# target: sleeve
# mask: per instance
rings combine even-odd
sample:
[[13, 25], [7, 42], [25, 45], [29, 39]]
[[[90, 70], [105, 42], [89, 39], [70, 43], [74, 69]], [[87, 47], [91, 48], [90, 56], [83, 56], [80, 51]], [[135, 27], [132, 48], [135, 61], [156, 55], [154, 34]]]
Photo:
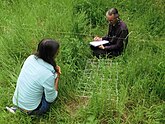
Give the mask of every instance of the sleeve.
[[107, 35], [103, 37], [102, 36], [102, 40], [106, 40], [109, 41], [110, 39], [108, 35]]
[[55, 82], [55, 78], [57, 77], [56, 73], [55, 76], [53, 75], [48, 78], [44, 83], [44, 85], [43, 83], [45, 97], [46, 101], [51, 103], [52, 102], [56, 99], [57, 95], [57, 90], [56, 92], [54, 84]]
[[105, 49], [114, 50], [121, 48], [123, 46], [123, 42], [124, 38], [128, 35], [127, 34], [126, 30], [123, 30], [119, 33], [118, 38], [116, 41], [116, 43], [109, 46], [105, 46]]

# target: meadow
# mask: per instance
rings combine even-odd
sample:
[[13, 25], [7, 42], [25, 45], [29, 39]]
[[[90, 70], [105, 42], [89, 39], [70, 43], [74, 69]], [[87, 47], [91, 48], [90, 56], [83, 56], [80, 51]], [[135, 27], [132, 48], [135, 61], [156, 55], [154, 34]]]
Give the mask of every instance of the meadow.
[[[23, 0], [0, 0], [0, 88], [0, 124], [13, 124], [17, 123], [24, 124], [83, 124], [165, 124], [165, 19], [164, 15], [165, 11], [165, 4], [164, 0], [135, 0], [133, 1], [123, 0], [95, 0]], [[16, 114], [9, 113], [5, 108], [7, 106], [13, 106], [12, 102], [12, 98], [15, 88], [18, 76], [23, 63], [27, 57], [35, 52], [38, 42], [44, 38], [51, 38], [60, 42], [60, 51], [56, 61], [62, 70], [62, 74], [59, 84], [59, 94], [58, 98], [52, 105], [51, 109], [47, 114], [40, 117], [32, 117], [18, 111]], [[115, 58], [107, 59], [98, 59], [92, 56], [89, 46], [89, 43], [95, 35], [103, 36], [107, 33], [108, 25], [105, 16], [106, 11], [112, 7], [116, 7], [119, 11], [120, 17], [127, 25], [130, 33], [128, 45], [125, 51], [122, 55]]]

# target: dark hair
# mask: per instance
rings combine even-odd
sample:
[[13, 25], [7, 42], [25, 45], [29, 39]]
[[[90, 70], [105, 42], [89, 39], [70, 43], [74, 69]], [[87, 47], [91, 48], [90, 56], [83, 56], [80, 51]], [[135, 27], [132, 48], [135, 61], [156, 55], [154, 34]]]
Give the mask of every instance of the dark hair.
[[118, 18], [119, 17], [118, 10], [116, 8], [112, 8], [108, 10], [107, 13], [109, 15], [110, 15], [114, 14], [116, 18], [117, 17]]
[[37, 57], [42, 59], [46, 62], [52, 65], [54, 68], [55, 70], [56, 64], [56, 63], [54, 59], [55, 59], [55, 55], [57, 54], [59, 48], [59, 44], [58, 42], [51, 39], [43, 39], [43, 41], [42, 39], [38, 45], [37, 52], [35, 54]]

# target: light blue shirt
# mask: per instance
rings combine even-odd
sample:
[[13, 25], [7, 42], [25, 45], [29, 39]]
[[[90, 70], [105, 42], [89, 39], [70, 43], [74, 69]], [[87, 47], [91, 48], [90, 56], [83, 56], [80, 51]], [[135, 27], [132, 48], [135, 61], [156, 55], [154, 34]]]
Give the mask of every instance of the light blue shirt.
[[51, 65], [39, 58], [34, 55], [30, 55], [26, 60], [21, 70], [20, 74], [18, 78], [16, 87], [13, 98], [13, 103], [17, 106], [23, 109], [28, 110], [33, 110], [37, 108], [41, 101], [41, 99], [43, 95], [44, 92], [46, 100], [48, 102], [52, 102], [56, 99], [57, 95], [57, 91], [55, 89], [54, 83], [57, 76], [54, 69], [52, 65]]

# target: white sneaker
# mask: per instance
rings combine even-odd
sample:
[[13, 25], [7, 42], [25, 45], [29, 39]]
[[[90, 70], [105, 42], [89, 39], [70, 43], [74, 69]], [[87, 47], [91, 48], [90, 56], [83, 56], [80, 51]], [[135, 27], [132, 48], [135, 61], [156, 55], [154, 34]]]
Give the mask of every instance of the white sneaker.
[[15, 107], [10, 107], [6, 106], [6, 109], [10, 112], [14, 114], [16, 113], [17, 108]]

